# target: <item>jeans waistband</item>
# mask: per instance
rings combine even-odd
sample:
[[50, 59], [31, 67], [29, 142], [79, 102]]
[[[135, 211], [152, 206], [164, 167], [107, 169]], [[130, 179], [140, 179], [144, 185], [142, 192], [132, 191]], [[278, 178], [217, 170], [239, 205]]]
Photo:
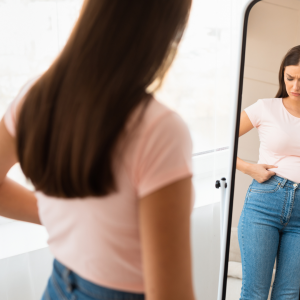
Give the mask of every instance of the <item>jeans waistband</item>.
[[281, 184], [279, 185], [282, 187], [287, 186], [294, 189], [299, 189], [300, 187], [300, 183], [294, 182], [288, 179], [275, 175], [270, 178], [271, 179], [276, 180], [276, 181]]
[[98, 285], [84, 279], [72, 271], [57, 260], [55, 258], [54, 263], [54, 271], [61, 279], [64, 283], [68, 292], [72, 294], [73, 287], [88, 295], [93, 299], [108, 299], [129, 300], [145, 300], [144, 294], [138, 293], [121, 291], [108, 288]]
[[62, 277], [63, 277], [64, 273], [69, 272], [70, 272], [70, 270], [56, 259], [55, 258], [53, 264], [56, 272]]

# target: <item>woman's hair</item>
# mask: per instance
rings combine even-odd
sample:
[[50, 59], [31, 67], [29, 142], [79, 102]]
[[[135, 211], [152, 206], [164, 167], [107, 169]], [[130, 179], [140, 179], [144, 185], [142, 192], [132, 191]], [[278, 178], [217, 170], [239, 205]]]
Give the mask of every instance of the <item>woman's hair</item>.
[[30, 179], [36, 190], [51, 196], [66, 198], [93, 196], [103, 196], [117, 190], [113, 169], [113, 157], [118, 139], [124, 131], [127, 119], [139, 104], [146, 106], [151, 96], [148, 91], [150, 85], [159, 85], [173, 59], [187, 22], [192, 0], [86, 0], [78, 20], [63, 50], [47, 71], [36, 81], [27, 94], [18, 119], [17, 130], [17, 152], [21, 167], [26, 177]]
[[288, 93], [287, 93], [285, 84], [284, 79], [284, 75], [285, 67], [290, 66], [296, 66], [300, 64], [300, 45], [296, 46], [289, 50], [283, 59], [280, 67], [279, 74], [279, 89], [275, 97], [278, 98], [284, 98], [288, 97]]

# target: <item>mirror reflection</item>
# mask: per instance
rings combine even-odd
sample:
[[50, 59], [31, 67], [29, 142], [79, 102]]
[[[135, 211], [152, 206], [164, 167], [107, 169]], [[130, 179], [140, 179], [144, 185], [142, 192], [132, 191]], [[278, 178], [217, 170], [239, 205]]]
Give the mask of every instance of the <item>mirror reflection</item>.
[[237, 162], [228, 269], [226, 300], [251, 299], [299, 299], [300, 279], [300, 160], [300, 38], [300, 2], [267, 0], [257, 3], [251, 11], [248, 24], [244, 79]]

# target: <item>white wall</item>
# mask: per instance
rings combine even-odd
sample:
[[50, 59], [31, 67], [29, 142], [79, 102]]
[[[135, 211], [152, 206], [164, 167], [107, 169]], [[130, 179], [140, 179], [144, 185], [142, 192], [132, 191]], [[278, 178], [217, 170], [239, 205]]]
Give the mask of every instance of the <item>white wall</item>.
[[[243, 93], [242, 106], [242, 110], [257, 101], [258, 99], [275, 97], [278, 89], [278, 72], [283, 57], [290, 48], [300, 44], [300, 1], [296, 0], [266, 0], [256, 4], [250, 14], [246, 49], [245, 72]], [[238, 156], [245, 161], [252, 163], [257, 163], [258, 159], [259, 142], [258, 138], [257, 129], [254, 129], [239, 139]], [[245, 195], [252, 178], [249, 176], [237, 171], [236, 175], [234, 204], [232, 226], [237, 227], [239, 218], [244, 202]]]

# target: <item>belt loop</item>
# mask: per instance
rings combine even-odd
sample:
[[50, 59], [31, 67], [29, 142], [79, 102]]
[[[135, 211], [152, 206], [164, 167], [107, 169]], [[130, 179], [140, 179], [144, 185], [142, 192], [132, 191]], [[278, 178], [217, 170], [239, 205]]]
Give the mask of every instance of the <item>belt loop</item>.
[[66, 288], [69, 293], [71, 293], [73, 289], [72, 281], [71, 280], [69, 276], [70, 276], [71, 271], [67, 268], [66, 267], [63, 271], [62, 276], [62, 278], [67, 288]]
[[282, 189], [284, 187], [287, 181], [287, 180], [288, 179], [284, 178], [281, 183], [280, 186]]

